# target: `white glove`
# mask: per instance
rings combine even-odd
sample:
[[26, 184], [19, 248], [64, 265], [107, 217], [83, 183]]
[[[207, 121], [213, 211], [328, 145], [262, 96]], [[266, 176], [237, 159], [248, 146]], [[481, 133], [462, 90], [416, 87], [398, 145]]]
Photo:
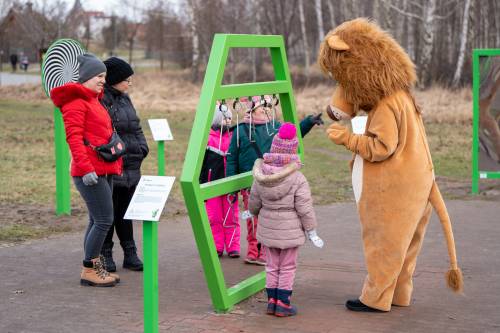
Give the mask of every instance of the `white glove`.
[[250, 212], [249, 210], [246, 210], [241, 213], [241, 219], [246, 220], [252, 218], [253, 216]]
[[96, 173], [95, 172], [91, 172], [86, 174], [82, 177], [83, 184], [87, 186], [91, 186], [97, 184], [98, 182], [98, 177]]
[[317, 234], [316, 230], [314, 229], [311, 230], [306, 232], [308, 238], [316, 247], [321, 248], [324, 246], [324, 242], [323, 241]]

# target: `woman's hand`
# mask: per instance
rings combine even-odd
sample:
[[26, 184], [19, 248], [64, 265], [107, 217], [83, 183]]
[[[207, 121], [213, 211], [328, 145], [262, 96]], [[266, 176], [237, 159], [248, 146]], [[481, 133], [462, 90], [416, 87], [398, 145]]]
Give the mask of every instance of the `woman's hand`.
[[97, 184], [98, 182], [98, 177], [96, 173], [95, 172], [91, 172], [86, 174], [82, 177], [83, 184], [87, 186], [92, 186]]

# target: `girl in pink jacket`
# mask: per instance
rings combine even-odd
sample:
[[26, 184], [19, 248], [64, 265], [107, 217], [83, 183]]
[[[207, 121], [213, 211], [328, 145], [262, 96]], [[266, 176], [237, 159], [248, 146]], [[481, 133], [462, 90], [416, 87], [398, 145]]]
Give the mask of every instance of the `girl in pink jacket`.
[[[240, 255], [240, 238], [239, 209], [236, 195], [228, 194], [206, 200], [205, 204], [218, 256], [221, 257], [225, 249], [229, 257], [237, 259]], [[217, 105], [214, 117], [209, 135], [208, 142], [200, 175], [200, 184], [221, 179], [226, 177], [226, 158], [232, 135], [232, 129], [230, 128], [232, 117], [231, 111], [224, 105]]]
[[250, 213], [258, 217], [257, 239], [263, 245], [266, 257], [266, 289], [268, 297], [267, 313], [282, 317], [296, 315], [296, 307], [291, 305], [290, 301], [297, 264], [298, 247], [306, 242], [305, 232], [316, 247], [323, 247], [323, 242], [317, 235], [315, 229], [317, 224], [310, 190], [307, 180], [299, 170], [302, 164], [297, 153], [298, 140], [296, 134], [296, 127], [290, 123], [284, 123], [280, 128], [278, 134], [274, 137], [269, 153], [264, 154], [262, 159], [256, 160], [253, 170], [254, 181], [250, 192], [249, 207]]

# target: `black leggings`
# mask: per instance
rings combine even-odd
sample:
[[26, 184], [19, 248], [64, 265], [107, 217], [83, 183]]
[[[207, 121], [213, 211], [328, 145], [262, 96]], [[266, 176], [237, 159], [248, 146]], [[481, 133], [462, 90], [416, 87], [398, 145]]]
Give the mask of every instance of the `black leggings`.
[[111, 244], [113, 237], [115, 228], [120, 242], [133, 241], [133, 225], [131, 220], [127, 220], [123, 218], [127, 209], [136, 187], [134, 186], [129, 188], [125, 187], [113, 187], [113, 195], [114, 221], [113, 225], [108, 231], [104, 244]]

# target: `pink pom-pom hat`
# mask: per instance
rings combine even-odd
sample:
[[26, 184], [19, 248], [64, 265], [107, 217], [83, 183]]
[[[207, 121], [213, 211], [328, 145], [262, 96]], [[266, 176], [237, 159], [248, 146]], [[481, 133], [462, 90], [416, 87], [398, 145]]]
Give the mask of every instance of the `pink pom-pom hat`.
[[297, 154], [298, 140], [296, 134], [296, 128], [294, 124], [287, 122], [282, 124], [277, 135], [273, 139], [272, 145], [271, 146], [270, 153], [285, 154]]

